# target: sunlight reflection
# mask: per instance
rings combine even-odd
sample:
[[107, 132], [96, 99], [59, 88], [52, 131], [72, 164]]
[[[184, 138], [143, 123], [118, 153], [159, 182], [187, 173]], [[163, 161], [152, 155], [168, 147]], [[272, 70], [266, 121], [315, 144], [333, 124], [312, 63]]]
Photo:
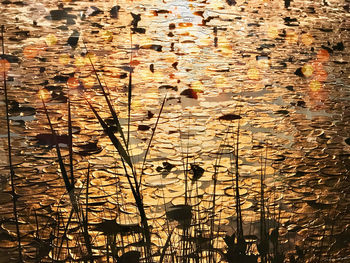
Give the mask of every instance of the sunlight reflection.
[[39, 98], [44, 101], [47, 101], [50, 97], [51, 99], [51, 95], [49, 91], [45, 89], [40, 89], [38, 93]]
[[5, 59], [1, 59], [0, 62], [0, 72], [3, 76], [4, 72], [5, 74], [9, 71], [11, 66], [9, 62]]

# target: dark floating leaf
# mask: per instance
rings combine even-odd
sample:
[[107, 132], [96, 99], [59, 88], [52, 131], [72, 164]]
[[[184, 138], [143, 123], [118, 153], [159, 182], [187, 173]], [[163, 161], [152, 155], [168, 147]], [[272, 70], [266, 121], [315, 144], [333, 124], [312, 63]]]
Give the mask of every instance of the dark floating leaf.
[[298, 100], [296, 105], [299, 107], [306, 107], [306, 105], [305, 101], [301, 100]]
[[89, 142], [85, 144], [79, 145], [78, 146], [79, 150], [80, 149], [78, 152], [79, 155], [86, 156], [94, 154], [96, 154], [102, 151], [102, 147], [98, 146], [97, 141], [95, 142]]
[[124, 72], [122, 73], [120, 73], [119, 77], [120, 79], [124, 79], [127, 78], [128, 74]]
[[36, 113], [36, 109], [32, 107], [21, 106], [17, 101], [11, 101], [9, 107], [10, 105], [9, 112], [12, 115], [20, 114], [26, 116], [30, 116], [35, 114]]
[[80, 33], [76, 30], [74, 30], [70, 37], [68, 39], [67, 44], [69, 44], [72, 48], [76, 48], [77, 45], [79, 40]]
[[226, 1], [229, 6], [233, 6], [236, 5], [236, 1], [234, 0], [226, 0]]
[[111, 219], [113, 220], [105, 220], [100, 223], [96, 224], [94, 229], [97, 231], [101, 232], [105, 235], [125, 234], [132, 233], [140, 233], [142, 232], [142, 228], [137, 224], [129, 224], [129, 225], [117, 223], [115, 219]]
[[167, 174], [171, 171], [171, 169], [175, 167], [176, 166], [172, 164], [166, 161], [162, 163], [163, 165], [163, 167], [159, 166], [156, 169], [156, 171], [161, 172], [166, 175]]
[[150, 119], [154, 116], [154, 115], [155, 114], [150, 111], [147, 112], [147, 117]]
[[146, 44], [148, 45], [143, 45], [139, 48], [144, 49], [150, 49], [160, 52], [162, 51], [162, 47], [161, 45], [153, 44]]
[[170, 23], [169, 25], [169, 29], [172, 30], [174, 30], [176, 27], [174, 23]]
[[174, 62], [172, 65], [173, 68], [177, 70], [177, 68], [178, 62]]
[[138, 22], [141, 21], [141, 16], [142, 15], [138, 14], [131, 13], [133, 20], [131, 23], [131, 25], [135, 28], [139, 27], [138, 26]]
[[201, 178], [205, 170], [201, 167], [198, 165], [194, 164], [190, 164], [192, 173], [193, 173], [193, 177], [191, 179], [192, 181], [196, 181]]
[[120, 257], [118, 258], [117, 262], [120, 263], [139, 263], [140, 261], [141, 253], [138, 251], [129, 251], [125, 253]]
[[117, 5], [113, 7], [112, 7], [110, 11], [110, 15], [112, 19], [113, 18], [118, 19], [120, 7], [121, 6]]
[[350, 145], [350, 137], [346, 139], [345, 138], [345, 143], [349, 145]]
[[289, 8], [290, 6], [290, 4], [292, 0], [284, 0], [284, 2], [285, 8]]
[[293, 73], [296, 75], [300, 77], [305, 77], [303, 73], [302, 72], [302, 68], [300, 67]]
[[192, 207], [189, 205], [173, 205], [175, 206], [171, 206], [166, 213], [166, 215], [169, 220], [176, 221], [183, 227], [189, 227], [191, 223], [192, 215]]
[[285, 23], [284, 24], [288, 26], [298, 26], [299, 24], [298, 20], [296, 18], [286, 17], [284, 19]]
[[130, 29], [134, 32], [132, 33], [136, 33], [145, 34], [146, 30], [145, 28], [132, 28]]
[[11, 63], [19, 63], [20, 61], [19, 57], [13, 55], [5, 54], [0, 54], [0, 59], [4, 59]]
[[68, 14], [66, 11], [67, 10], [61, 9], [57, 9], [59, 10], [50, 10], [50, 18], [53, 20], [59, 20], [66, 19]]
[[219, 117], [218, 119], [221, 120], [228, 120], [230, 121], [239, 119], [243, 118], [239, 115], [233, 114], [226, 114], [224, 115]]
[[170, 11], [166, 10], [153, 10], [152, 13], [154, 16], [158, 16], [160, 14], [165, 14], [172, 13]]
[[68, 98], [67, 97], [64, 93], [63, 91], [53, 91], [51, 94], [53, 100], [54, 100], [61, 102], [65, 102], [63, 103], [67, 102]]
[[146, 131], [150, 129], [150, 126], [148, 125], [144, 125], [140, 124], [139, 126], [138, 124], [138, 130], [141, 131]]
[[294, 87], [290, 85], [288, 86], [284, 87], [290, 91], [294, 91]]
[[203, 17], [205, 16], [203, 16], [204, 12], [204, 11], [196, 11], [192, 14]]
[[344, 46], [343, 42], [338, 42], [334, 47], [333, 45], [333, 50], [339, 51], [343, 51], [344, 50]]
[[166, 161], [162, 163], [165, 170], [169, 171], [176, 166]]
[[262, 149], [265, 147], [263, 146], [259, 144], [260, 145], [253, 145], [252, 148], [254, 150]]
[[248, 23], [247, 26], [250, 27], [255, 27], [253, 26], [257, 27], [260, 27], [260, 24], [258, 23]]
[[279, 110], [274, 113], [276, 114], [280, 114], [285, 115], [289, 114], [289, 111], [287, 110]]
[[166, 85], [162, 85], [158, 88], [161, 89], [170, 89], [176, 91], [178, 90], [177, 86]]
[[198, 99], [198, 97], [197, 93], [194, 89], [190, 88], [188, 89], [186, 89], [181, 92], [180, 95], [186, 96], [186, 97], [194, 99]]
[[319, 28], [320, 31], [325, 32], [333, 32], [333, 29], [331, 28]]
[[154, 73], [154, 64], [153, 63], [149, 65], [151, 66], [149, 67], [151, 72]]
[[[53, 135], [51, 134], [40, 134], [36, 135], [36, 140], [37, 140], [39, 144], [43, 145], [47, 145], [51, 146], [55, 145], [55, 139]], [[57, 142], [60, 144], [60, 143], [68, 145], [70, 141], [69, 136], [67, 135], [56, 135]]]
[[262, 51], [264, 49], [270, 49], [275, 47], [275, 44], [271, 44], [265, 43], [267, 44], [261, 44], [260, 47], [257, 48], [257, 50]]
[[96, 27], [102, 29], [104, 26], [98, 23], [94, 22], [90, 24], [92, 25], [90, 26]]

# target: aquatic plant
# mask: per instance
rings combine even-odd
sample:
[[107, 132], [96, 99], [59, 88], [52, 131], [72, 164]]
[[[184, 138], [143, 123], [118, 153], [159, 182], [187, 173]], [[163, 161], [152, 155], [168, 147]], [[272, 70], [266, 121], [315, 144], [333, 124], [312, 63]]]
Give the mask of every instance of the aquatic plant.
[[7, 62], [5, 59], [4, 35], [5, 25], [1, 25], [2, 50], [3, 60], [2, 62], [1, 60], [0, 71], [2, 73], [3, 80], [3, 84], [5, 100], [6, 123], [7, 127], [7, 138], [8, 156], [9, 168], [10, 172], [11, 192], [12, 199], [13, 205], [13, 212], [16, 228], [17, 239], [18, 245], [18, 254], [19, 262], [23, 262], [22, 252], [21, 237], [19, 226], [18, 216], [17, 209], [17, 202], [18, 196], [16, 192], [15, 185], [15, 174], [14, 167], [12, 161], [12, 157], [11, 134], [10, 128], [9, 109], [9, 104], [7, 84], [6, 80], [7, 76], [7, 70], [5, 67], [5, 62]]

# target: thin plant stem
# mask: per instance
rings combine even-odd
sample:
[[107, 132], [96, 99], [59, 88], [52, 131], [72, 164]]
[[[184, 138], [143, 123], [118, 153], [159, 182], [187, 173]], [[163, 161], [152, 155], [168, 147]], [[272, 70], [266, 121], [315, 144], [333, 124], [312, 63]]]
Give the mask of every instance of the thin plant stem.
[[71, 112], [71, 102], [69, 97], [68, 102], [68, 127], [69, 145], [69, 153], [70, 169], [71, 179], [71, 183], [74, 187], [75, 182], [74, 177], [73, 160], [73, 148], [72, 129]]
[[[7, 89], [6, 76], [5, 65], [3, 69], [3, 82], [5, 99], [6, 111], [7, 134], [8, 144], [8, 156], [10, 172], [11, 190], [12, 197], [13, 203], [13, 212], [15, 220], [17, 237], [18, 249], [19, 262], [23, 262], [22, 250], [20, 233], [19, 228], [18, 218], [17, 207], [17, 199], [18, 197], [15, 191], [15, 184], [14, 180], [15, 174], [12, 161], [12, 157], [11, 134], [10, 130], [9, 107]], [[4, 25], [1, 26], [2, 48], [2, 52], [4, 58], [5, 53], [4, 42]]]
[[152, 142], [153, 140], [154, 135], [159, 122], [160, 117], [163, 110], [164, 106], [167, 96], [167, 93], [164, 98], [158, 115], [154, 128], [153, 127], [151, 137], [150, 139], [147, 147], [146, 150], [142, 165], [141, 172], [139, 180], [139, 185], [141, 185], [142, 179], [143, 173], [144, 175], [144, 170], [145, 164], [147, 159], [146, 159]]
[[56, 151], [58, 159], [61, 172], [65, 185], [67, 191], [73, 208], [77, 216], [81, 226], [83, 229], [83, 235], [85, 243], [90, 260], [90, 262], [93, 262], [92, 255], [92, 250], [90, 238], [88, 234], [85, 230], [84, 225], [85, 218], [84, 213], [81, 214], [82, 218], [81, 222], [78, 204], [76, 195], [75, 194], [75, 189], [74, 187], [69, 180], [65, 167], [58, 142], [56, 133], [51, 122], [45, 102], [43, 97], [41, 97], [42, 102], [45, 114], [47, 118], [55, 143], [56, 147]]

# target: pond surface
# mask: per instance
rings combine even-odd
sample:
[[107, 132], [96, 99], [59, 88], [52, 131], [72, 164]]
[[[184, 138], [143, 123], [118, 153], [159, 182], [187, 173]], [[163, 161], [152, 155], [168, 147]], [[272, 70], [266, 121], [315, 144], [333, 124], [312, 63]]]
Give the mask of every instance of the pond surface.
[[[91, 103], [103, 120], [110, 124], [113, 120], [96, 75], [107, 91], [127, 138], [129, 154], [139, 177], [144, 166], [140, 189], [155, 251], [165, 246], [170, 232], [175, 229], [171, 248], [179, 246], [190, 251], [192, 247], [185, 247], [182, 235], [181, 220], [172, 218], [171, 209], [187, 205], [192, 208], [192, 223], [200, 224], [200, 233], [210, 238], [212, 247], [220, 249], [215, 262], [223, 261], [227, 248], [223, 237], [237, 232], [237, 205], [236, 186], [238, 181], [244, 235], [261, 241], [262, 209], [265, 214], [267, 233], [277, 227], [279, 234], [279, 248], [286, 256], [285, 262], [293, 262], [292, 256], [301, 262], [348, 262], [350, 250], [350, 181], [350, 86], [349, 53], [350, 5], [348, 0], [286, 1], [273, 0], [237, 1], [79, 1], [5, 1], [0, 2], [0, 22], [4, 27], [5, 67], [10, 109], [12, 153], [15, 175], [16, 199], [23, 257], [27, 263], [38, 260], [83, 261], [84, 247], [78, 219], [74, 215], [70, 220], [72, 208], [58, 163], [54, 140], [44, 110], [44, 103], [58, 138], [63, 158], [69, 172], [68, 99], [71, 105], [75, 191], [82, 209], [88, 204], [88, 226], [96, 262], [107, 262], [110, 256], [105, 246], [109, 241], [100, 223], [115, 222], [122, 225], [141, 224], [141, 219], [118, 153], [96, 118], [87, 101]], [[8, 164], [5, 100], [1, 94], [0, 153], [1, 186], [0, 201], [0, 263], [19, 257]], [[141, 251], [140, 234], [118, 236], [117, 246], [123, 247], [113, 259], [123, 262], [120, 255], [126, 251]], [[128, 126], [128, 86], [132, 71], [132, 89], [130, 122]], [[144, 157], [164, 99], [164, 104], [145, 163]], [[186, 235], [198, 235], [192, 225]], [[167, 252], [163, 262], [175, 262]], [[253, 245], [249, 253], [258, 254], [258, 249]], [[85, 196], [87, 182], [89, 183], [87, 200]], [[188, 256], [185, 262], [196, 262]], [[262, 199], [266, 208], [261, 208]]]

